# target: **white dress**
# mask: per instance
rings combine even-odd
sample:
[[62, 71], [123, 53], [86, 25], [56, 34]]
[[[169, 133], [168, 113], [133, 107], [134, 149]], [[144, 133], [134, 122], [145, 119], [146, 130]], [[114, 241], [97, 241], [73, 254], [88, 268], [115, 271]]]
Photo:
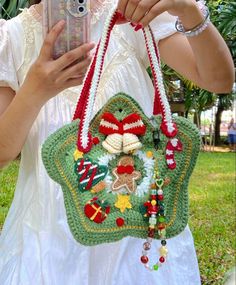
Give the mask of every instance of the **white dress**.
[[[135, 238], [125, 238], [118, 242], [89, 247], [81, 245], [74, 240], [67, 223], [61, 188], [53, 181], [48, 176], [41, 159], [41, 147], [43, 143], [50, 134], [71, 121], [80, 89], [73, 88], [65, 91], [49, 101], [41, 110], [28, 136], [22, 151], [19, 175], [14, 198], [0, 237], [0, 285], [7, 285], [152, 285], [200, 285], [200, 280], [196, 255], [192, 236], [188, 226], [182, 233], [168, 241], [169, 253], [167, 263], [156, 272], [148, 272], [139, 261], [142, 248], [143, 240]], [[95, 113], [113, 95], [120, 91], [134, 96], [148, 116], [152, 111], [152, 84], [146, 71], [147, 63], [147, 57], [141, 32], [134, 33], [130, 25], [126, 24], [116, 27], [112, 35], [96, 102]], [[17, 91], [23, 81], [27, 71], [38, 55], [42, 44], [42, 30], [39, 17], [33, 9], [25, 9], [18, 17], [6, 22], [0, 19], [0, 86], [8, 86]], [[157, 41], [174, 33], [174, 18], [165, 12], [155, 20], [152, 24]], [[94, 41], [98, 40], [106, 16], [114, 2], [106, 0], [107, 6], [103, 10], [99, 20], [93, 19], [92, 37]], [[155, 240], [151, 248], [160, 248], [160, 242]]]

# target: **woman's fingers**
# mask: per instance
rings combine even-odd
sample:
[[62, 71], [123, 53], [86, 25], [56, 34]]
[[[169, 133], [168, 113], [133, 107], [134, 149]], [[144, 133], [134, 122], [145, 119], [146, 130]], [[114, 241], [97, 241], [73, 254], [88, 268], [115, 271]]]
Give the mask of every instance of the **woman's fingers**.
[[139, 22], [140, 23], [141, 23], [143, 27], [147, 26], [151, 21], [159, 15], [166, 11], [170, 8], [167, 1], [160, 1], [154, 5]]
[[56, 60], [55, 62], [59, 71], [64, 69], [69, 66], [74, 62], [78, 60], [80, 60], [84, 58], [87, 58], [89, 53], [95, 46], [95, 44], [93, 43], [86, 43], [75, 49], [68, 52]]
[[149, 0], [148, 2], [144, 0], [143, 0], [141, 1], [140, 1], [133, 14], [131, 18], [131, 21], [134, 23], [140, 23], [141, 21], [150, 11], [157, 3], [159, 1], [155, 0]]
[[117, 9], [123, 14], [126, 19], [130, 21], [134, 24], [138, 24], [140, 25], [136, 28], [141, 28], [142, 26], [146, 26], [157, 16], [171, 8], [171, 3], [173, 2], [166, 0], [120, 0], [118, 4]]
[[139, 6], [139, 2], [140, 4], [141, 0], [130, 0], [132, 1], [128, 1], [127, 5], [126, 5], [124, 17], [129, 21], [133, 21], [130, 19], [133, 19], [133, 15], [135, 11]]
[[91, 62], [91, 59], [93, 59], [89, 56], [82, 61], [70, 67], [69, 67], [62, 71], [61, 72], [58, 78], [58, 81], [65, 81], [69, 79], [73, 79], [81, 77], [85, 77], [84, 76]]
[[65, 25], [65, 21], [62, 20], [55, 25], [47, 35], [43, 43], [40, 53], [39, 57], [44, 61], [52, 58], [53, 51], [55, 42], [62, 31]]
[[123, 14], [124, 16], [125, 14], [126, 7], [129, 1], [130, 0], [119, 0], [117, 7], [117, 10]]
[[84, 76], [82, 76], [80, 77], [72, 78], [66, 81], [65, 86], [67, 88], [78, 86], [82, 84], [84, 79]]

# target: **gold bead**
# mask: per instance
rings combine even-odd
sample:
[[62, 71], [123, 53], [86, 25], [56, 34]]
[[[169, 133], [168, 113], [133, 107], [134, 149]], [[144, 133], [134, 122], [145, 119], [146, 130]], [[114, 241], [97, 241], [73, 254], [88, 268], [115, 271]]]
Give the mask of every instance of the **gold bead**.
[[155, 206], [157, 204], [156, 200], [152, 200], [151, 202], [152, 206]]
[[167, 256], [168, 252], [168, 248], [167, 250], [166, 246], [162, 246], [159, 251], [161, 256], [165, 256], [163, 257]]

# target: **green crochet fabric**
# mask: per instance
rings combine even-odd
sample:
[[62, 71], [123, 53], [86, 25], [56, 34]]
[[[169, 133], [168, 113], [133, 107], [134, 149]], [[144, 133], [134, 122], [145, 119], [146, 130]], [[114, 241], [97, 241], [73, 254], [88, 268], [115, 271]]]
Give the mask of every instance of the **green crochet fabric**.
[[[127, 208], [123, 213], [113, 205], [117, 202], [117, 195], [106, 190], [94, 194], [89, 191], [80, 191], [78, 184], [78, 176], [74, 170], [75, 164], [73, 155], [76, 148], [76, 144], [78, 128], [78, 119], [60, 129], [49, 137], [44, 144], [42, 150], [42, 158], [47, 171], [50, 177], [61, 185], [63, 193], [68, 222], [72, 233], [75, 239], [82, 244], [87, 245], [93, 245], [108, 242], [113, 242], [121, 239], [126, 236], [130, 236], [142, 238], [146, 238], [149, 224], [140, 210], [140, 206], [149, 199], [149, 193], [141, 197], [134, 194], [130, 195], [131, 210]], [[103, 112], [110, 112], [116, 116], [116, 118], [121, 120], [131, 113], [136, 113], [140, 115], [146, 127], [146, 132], [144, 136], [139, 136], [143, 146], [141, 150], [144, 153], [151, 151], [158, 160], [158, 167], [161, 178], [170, 178], [170, 183], [163, 189], [164, 193], [166, 224], [166, 237], [169, 238], [175, 236], [185, 229], [188, 219], [188, 187], [189, 179], [195, 165], [200, 148], [200, 137], [198, 129], [187, 119], [180, 117], [174, 118], [179, 130], [177, 137], [180, 139], [183, 145], [183, 151], [174, 153], [177, 166], [173, 171], [167, 168], [165, 157], [165, 149], [167, 138], [163, 135], [159, 136], [161, 141], [157, 150], [155, 149], [153, 141], [153, 134], [154, 128], [136, 101], [124, 93], [119, 93], [110, 99], [107, 103], [97, 114], [90, 125], [90, 130], [93, 136], [100, 138], [100, 143], [94, 146], [91, 151], [83, 156], [98, 164], [99, 159], [108, 153], [102, 146], [101, 143], [106, 137], [99, 132], [99, 126]], [[84, 213], [84, 208], [85, 204], [96, 196], [100, 201], [104, 201], [110, 203], [110, 211], [103, 223], [98, 224], [88, 218]], [[138, 157], [134, 155], [135, 167], [144, 177], [146, 174], [146, 170], [142, 162]], [[116, 155], [109, 161], [108, 168], [113, 168], [118, 162], [122, 155]], [[125, 220], [125, 224], [121, 227], [117, 227], [116, 220], [118, 217]], [[155, 120], [159, 129], [161, 121], [161, 117], [156, 115]], [[138, 179], [137, 185], [141, 184], [142, 180]], [[109, 175], [114, 178], [111, 173]]]

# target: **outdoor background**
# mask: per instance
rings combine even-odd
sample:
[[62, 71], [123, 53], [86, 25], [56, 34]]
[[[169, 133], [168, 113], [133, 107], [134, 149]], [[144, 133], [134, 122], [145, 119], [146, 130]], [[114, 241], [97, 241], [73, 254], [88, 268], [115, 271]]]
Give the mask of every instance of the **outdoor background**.
[[[190, 201], [190, 218], [189, 223], [194, 236], [201, 274], [202, 285], [212, 284], [217, 285], [224, 284], [229, 273], [235, 265], [236, 242], [235, 225], [236, 227], [235, 212], [235, 153], [231, 152], [227, 143], [227, 126], [232, 116], [235, 120], [235, 86], [231, 94], [214, 94], [198, 88], [191, 82], [183, 78], [164, 64], [162, 65], [165, 81], [165, 85], [173, 113], [187, 117], [197, 125], [202, 135], [202, 150], [199, 156], [198, 162], [191, 179], [189, 187]], [[211, 20], [221, 32], [227, 43], [231, 51], [235, 64], [236, 62], [236, 3], [233, 1], [207, 1], [211, 12]], [[18, 158], [7, 167], [0, 171], [0, 232], [13, 198], [19, 166], [20, 158]], [[19, 13], [21, 8], [27, 6], [27, 1], [23, 0], [0, 0], [0, 18], [10, 19]]]

